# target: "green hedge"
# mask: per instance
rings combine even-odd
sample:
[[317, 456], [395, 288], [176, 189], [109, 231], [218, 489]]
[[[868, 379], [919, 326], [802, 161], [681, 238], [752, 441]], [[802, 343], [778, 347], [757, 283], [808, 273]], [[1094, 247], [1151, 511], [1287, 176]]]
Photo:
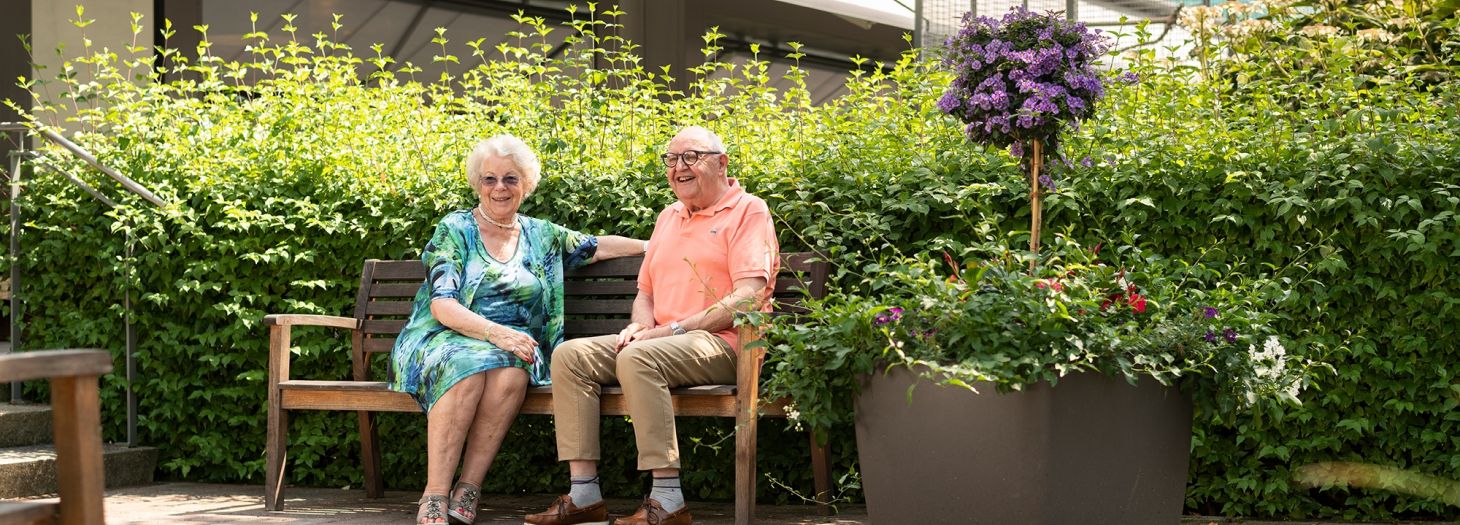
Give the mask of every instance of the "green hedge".
[[[119, 58], [88, 47], [72, 64], [97, 79], [95, 85], [59, 77], [29, 84], [41, 101], [30, 116], [47, 125], [74, 113], [77, 141], [175, 204], [159, 211], [131, 198], [111, 212], [57, 177], [44, 175], [26, 186], [22, 267], [26, 348], [97, 346], [122, 352], [121, 295], [128, 287], [136, 292], [143, 442], [162, 447], [164, 476], [198, 481], [261, 482], [265, 431], [266, 313], [349, 314], [363, 258], [415, 258], [438, 217], [470, 202], [460, 163], [473, 141], [502, 131], [518, 134], [544, 159], [544, 181], [522, 211], [591, 232], [646, 237], [658, 210], [672, 202], [655, 155], [677, 127], [702, 121], [723, 134], [732, 152], [731, 171], [773, 207], [784, 250], [820, 249], [837, 263], [839, 283], [884, 256], [939, 251], [977, 239], [1016, 239], [1027, 226], [1026, 193], [1018, 168], [1007, 154], [971, 148], [933, 105], [948, 77], [911, 58], [852, 78], [847, 96], [812, 107], [799, 69], [755, 60], [742, 67], [707, 59], [691, 86], [666, 86], [661, 76], [634, 66], [609, 14], [595, 24], [581, 19], [565, 58], [549, 59], [537, 36], [547, 29], [528, 20], [516, 45], [447, 60], [481, 64], [454, 78], [422, 83], [409, 80], [413, 69], [372, 53], [285, 34], [247, 36], [258, 51], [236, 64], [205, 56], [153, 64], [144, 49]], [[1377, 491], [1299, 488], [1290, 471], [1308, 462], [1339, 459], [1374, 462], [1450, 479], [1460, 478], [1456, 327], [1457, 179], [1460, 161], [1456, 90], [1369, 84], [1338, 76], [1300, 86], [1203, 79], [1184, 66], [1162, 66], [1148, 55], [1132, 58], [1141, 82], [1114, 88], [1101, 117], [1065, 141], [1071, 165], [1056, 172], [1059, 191], [1047, 200], [1047, 225], [1089, 244], [1125, 240], [1174, 257], [1232, 260], [1288, 278], [1297, 292], [1281, 308], [1290, 329], [1339, 369], [1297, 409], [1225, 419], [1198, 414], [1188, 510], [1259, 517], [1456, 518], [1460, 513], [1440, 503]], [[324, 412], [292, 418], [289, 483], [359, 487], [354, 415]], [[486, 486], [488, 491], [550, 493], [563, 489], [566, 470], [555, 463], [549, 418], [524, 415], [515, 426]], [[691, 498], [730, 498], [734, 474], [729, 422], [695, 420], [681, 427]], [[761, 433], [762, 500], [794, 500], [779, 484], [810, 493], [806, 438], [771, 421]], [[380, 419], [388, 486], [414, 490], [424, 483], [423, 417], [387, 414]], [[321, 330], [296, 330], [296, 377], [345, 378], [348, 341]], [[605, 439], [604, 488], [621, 497], [641, 493], [629, 439]], [[105, 437], [118, 440], [125, 430], [119, 378], [104, 382]], [[855, 452], [849, 428], [832, 436], [837, 469], [856, 500]], [[184, 69], [186, 81], [131, 83], [173, 68]], [[122, 229], [136, 232], [135, 257], [126, 260]], [[628, 437], [628, 424], [616, 418], [604, 434]]]

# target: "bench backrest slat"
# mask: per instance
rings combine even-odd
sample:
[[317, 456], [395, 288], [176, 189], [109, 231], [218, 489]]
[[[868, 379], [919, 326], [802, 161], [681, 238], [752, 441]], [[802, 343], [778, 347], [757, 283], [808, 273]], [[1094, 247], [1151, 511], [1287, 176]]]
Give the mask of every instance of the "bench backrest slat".
[[424, 271], [422, 271], [420, 277], [411, 280], [413, 282], [379, 282], [372, 285], [370, 293], [370, 297], [378, 299], [383, 298], [400, 298], [413, 299], [420, 286], [420, 282], [425, 279]]
[[413, 305], [413, 301], [373, 301], [367, 303], [366, 314], [367, 317], [378, 317], [409, 316], [412, 311]]
[[632, 298], [637, 294], [637, 281], [604, 281], [570, 280], [565, 282], [564, 287], [565, 296], [569, 297], [586, 296], [625, 296]]
[[[567, 273], [565, 277], [565, 337], [571, 338], [615, 333], [628, 324], [637, 287], [636, 280], [643, 257], [635, 256], [600, 262]], [[389, 352], [412, 310], [412, 300], [427, 276], [427, 270], [419, 260], [367, 260], [362, 275], [361, 287], [354, 315], [363, 322], [353, 353], [368, 362], [370, 355]], [[776, 314], [796, 314], [805, 311], [799, 304], [804, 296], [824, 297], [829, 265], [809, 253], [782, 254], [782, 268], [776, 282]]]

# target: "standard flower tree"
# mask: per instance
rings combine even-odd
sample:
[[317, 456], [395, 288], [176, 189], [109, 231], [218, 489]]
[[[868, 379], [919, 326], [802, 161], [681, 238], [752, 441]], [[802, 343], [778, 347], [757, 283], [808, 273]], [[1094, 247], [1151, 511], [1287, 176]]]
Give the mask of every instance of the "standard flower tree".
[[1068, 126], [1090, 118], [1105, 91], [1102, 75], [1094, 69], [1094, 62], [1107, 53], [1109, 43], [1103, 35], [1054, 12], [1038, 14], [1017, 6], [999, 20], [965, 14], [960, 32], [949, 38], [944, 63], [956, 76], [937, 104], [940, 109], [965, 123], [964, 132], [971, 142], [1001, 148], [1008, 147], [1013, 155], [1027, 162], [1031, 209], [1030, 251], [1038, 253], [1042, 220], [1042, 185], [1053, 186], [1052, 180], [1039, 174], [1046, 154], [1058, 149], [1059, 134]]

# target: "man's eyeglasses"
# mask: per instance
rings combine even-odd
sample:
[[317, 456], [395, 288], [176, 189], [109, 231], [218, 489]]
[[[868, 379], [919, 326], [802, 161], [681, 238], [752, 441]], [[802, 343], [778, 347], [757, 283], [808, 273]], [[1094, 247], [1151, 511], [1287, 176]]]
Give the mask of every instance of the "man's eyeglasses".
[[678, 162], [683, 162], [686, 168], [691, 167], [707, 156], [720, 154], [723, 152], [717, 151], [688, 150], [681, 153], [666, 153], [660, 156], [663, 162], [668, 168], [674, 168]]
[[499, 182], [504, 185], [510, 187], [515, 187], [519, 185], [520, 181], [519, 177], [514, 175], [509, 175], [499, 178], [494, 175], [484, 175], [479, 178], [480, 184], [484, 187], [495, 187]]

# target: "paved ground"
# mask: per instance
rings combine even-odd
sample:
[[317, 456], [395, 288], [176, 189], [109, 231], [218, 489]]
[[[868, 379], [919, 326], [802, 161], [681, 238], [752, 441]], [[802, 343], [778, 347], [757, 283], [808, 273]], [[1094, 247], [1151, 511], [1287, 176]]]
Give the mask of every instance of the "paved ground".
[[[389, 491], [383, 499], [366, 499], [363, 491], [313, 488], [290, 488], [286, 490], [285, 511], [265, 512], [262, 505], [262, 487], [257, 485], [226, 485], [183, 483], [161, 483], [147, 486], [108, 490], [106, 498], [106, 521], [112, 525], [151, 524], [174, 525], [207, 524], [287, 524], [313, 525], [350, 523], [363, 525], [412, 523], [418, 493]], [[812, 506], [763, 506], [757, 509], [758, 523], [773, 525], [871, 525], [863, 506], [843, 506], [839, 515], [832, 517], [819, 517]], [[553, 496], [515, 496], [485, 495], [477, 524], [520, 524], [524, 513], [541, 511]], [[728, 525], [733, 523], [733, 506], [729, 504], [696, 502], [691, 504], [698, 525]], [[1181, 525], [1341, 525], [1337, 522], [1266, 522], [1190, 516], [1181, 520]], [[611, 511], [626, 512], [632, 510], [638, 502], [627, 500], [610, 500]], [[1456, 523], [1427, 522], [1422, 525], [1460, 525]]]
[[[263, 511], [262, 486], [183, 483], [162, 483], [148, 486], [109, 490], [106, 494], [106, 523], [113, 525], [149, 524], [183, 525], [194, 524], [357, 524], [361, 525], [413, 523], [418, 493], [390, 491], [382, 499], [367, 499], [363, 491], [314, 488], [288, 488], [283, 512]], [[843, 508], [840, 516], [819, 517], [812, 506], [761, 506], [757, 511], [758, 523], [778, 525], [862, 525], [868, 523], [864, 507]], [[483, 498], [477, 524], [521, 524], [525, 513], [542, 511], [554, 496], [505, 496], [487, 494]], [[724, 503], [694, 503], [691, 507], [699, 525], [728, 525], [733, 523], [733, 505]], [[610, 511], [631, 512], [639, 502], [628, 500], [610, 500]]]

